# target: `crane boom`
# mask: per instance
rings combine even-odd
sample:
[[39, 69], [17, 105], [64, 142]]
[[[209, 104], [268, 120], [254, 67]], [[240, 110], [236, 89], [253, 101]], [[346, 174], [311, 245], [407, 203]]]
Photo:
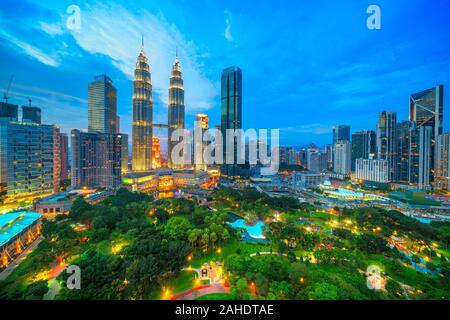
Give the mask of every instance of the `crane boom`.
[[10, 88], [14, 79], [14, 75], [11, 75], [8, 85], [8, 86], [5, 93], [4, 94], [4, 100], [6, 104], [8, 101], [9, 96], [8, 98], [8, 96]]

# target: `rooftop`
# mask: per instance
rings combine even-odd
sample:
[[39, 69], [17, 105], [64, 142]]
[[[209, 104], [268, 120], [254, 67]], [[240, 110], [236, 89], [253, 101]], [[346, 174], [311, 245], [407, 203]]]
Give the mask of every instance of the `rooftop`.
[[34, 212], [19, 212], [11, 213], [0, 215], [0, 247], [7, 243], [12, 239], [19, 234], [25, 229], [31, 225], [41, 217], [41, 214]]

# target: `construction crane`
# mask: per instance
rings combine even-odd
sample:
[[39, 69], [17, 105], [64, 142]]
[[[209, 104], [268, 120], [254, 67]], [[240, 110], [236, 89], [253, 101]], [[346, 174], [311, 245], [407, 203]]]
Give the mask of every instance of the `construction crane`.
[[4, 94], [4, 102], [7, 103], [8, 101], [8, 96], [11, 85], [14, 79], [14, 75], [11, 75], [8, 85], [8, 86], [5, 93]]

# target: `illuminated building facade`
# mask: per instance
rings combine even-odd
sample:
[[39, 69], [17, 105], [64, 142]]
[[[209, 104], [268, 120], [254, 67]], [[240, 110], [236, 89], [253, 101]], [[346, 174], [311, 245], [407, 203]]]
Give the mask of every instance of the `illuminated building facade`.
[[68, 135], [61, 132], [60, 137], [60, 151], [59, 149], [60, 155], [60, 169], [61, 167], [60, 174], [60, 181], [68, 179], [68, 169], [69, 171], [68, 158], [69, 150]]
[[397, 177], [396, 175], [397, 153], [397, 149], [396, 145], [397, 139], [397, 116], [396, 112], [384, 111], [379, 114], [377, 126], [377, 141], [376, 145], [377, 147], [377, 158], [387, 160], [388, 164], [388, 179], [391, 181], [395, 181]]
[[173, 142], [171, 140], [172, 133], [177, 129], [184, 129], [185, 125], [185, 116], [184, 93], [184, 86], [180, 62], [177, 55], [173, 66], [170, 79], [169, 91], [168, 114], [168, 162], [169, 168], [182, 168], [184, 165], [175, 164], [172, 158], [172, 151], [174, 147], [178, 142], [177, 141]]
[[334, 153], [333, 159], [334, 157], [333, 166], [333, 172], [342, 175], [346, 175], [350, 173], [351, 169], [351, 146], [349, 140], [343, 140], [337, 142], [334, 146]]
[[[195, 167], [196, 171], [207, 171], [207, 163], [204, 158], [204, 153], [208, 143], [202, 139], [201, 144], [201, 146], [196, 147], [195, 145], [194, 147], [194, 151]], [[208, 115], [204, 114], [196, 114], [196, 121], [197, 121], [201, 131], [203, 137], [204, 133], [209, 129], [209, 122]]]
[[3, 270], [7, 266], [26, 249], [26, 247], [32, 243], [41, 233], [41, 214], [33, 212], [16, 212], [14, 213], [9, 213], [0, 215], [0, 230], [2, 230], [0, 237], [0, 270]]
[[356, 159], [355, 174], [355, 178], [361, 180], [372, 182], [383, 183], [388, 183], [388, 174], [387, 161], [380, 159], [366, 159], [360, 158]]
[[[231, 178], [239, 176], [239, 167], [237, 163], [237, 137], [234, 137], [232, 146], [227, 146], [226, 135], [226, 130], [231, 129], [233, 130], [242, 129], [242, 72], [240, 68], [234, 66], [223, 70], [221, 77], [221, 128], [223, 140], [222, 142], [223, 148], [223, 157], [222, 174]], [[227, 153], [229, 158], [233, 159], [233, 164], [226, 164]]]
[[121, 175], [122, 167], [121, 154], [123, 141], [121, 134], [112, 134], [88, 132], [89, 133], [74, 129], [71, 133], [72, 162], [71, 171], [71, 184], [73, 188], [104, 188], [111, 189], [121, 186]]
[[39, 124], [28, 122], [13, 122], [4, 118], [0, 120], [0, 186], [1, 192], [5, 197], [5, 202], [11, 202], [22, 199], [35, 197], [41, 195], [50, 194], [55, 190], [59, 190], [59, 151], [55, 152], [59, 146], [59, 128], [52, 125]]
[[117, 91], [113, 84], [112, 80], [107, 75], [101, 75], [95, 77], [93, 82], [88, 83], [88, 128], [89, 132], [111, 133], [111, 134], [116, 133], [117, 119]]
[[450, 190], [450, 133], [445, 133], [437, 137], [436, 148], [436, 177], [435, 182], [437, 187], [447, 190]]
[[152, 138], [152, 163], [153, 169], [156, 169], [161, 167], [161, 160], [160, 143], [159, 138], [158, 138], [154, 136]]
[[133, 89], [133, 111], [132, 134], [132, 171], [146, 171], [151, 170], [152, 166], [152, 112], [152, 89], [150, 67], [142, 44], [142, 48], [137, 59], [134, 76]]

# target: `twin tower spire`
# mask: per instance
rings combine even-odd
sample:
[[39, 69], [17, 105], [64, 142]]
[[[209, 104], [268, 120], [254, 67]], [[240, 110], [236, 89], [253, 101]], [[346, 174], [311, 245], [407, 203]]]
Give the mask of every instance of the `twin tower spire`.
[[153, 105], [151, 76], [149, 63], [144, 51], [144, 36], [142, 36], [142, 47], [136, 62], [133, 85], [133, 95], [132, 148], [132, 170], [135, 172], [149, 171], [153, 169], [152, 156], [153, 127], [159, 127], [168, 128], [168, 164], [170, 168], [176, 169], [181, 167], [174, 165], [170, 155], [174, 145], [170, 140], [170, 136], [175, 129], [184, 129], [185, 122], [184, 121], [185, 112], [184, 99], [184, 86], [180, 63], [178, 57], [178, 49], [176, 49], [176, 56], [170, 77], [168, 104], [168, 124], [166, 125], [153, 123]]

